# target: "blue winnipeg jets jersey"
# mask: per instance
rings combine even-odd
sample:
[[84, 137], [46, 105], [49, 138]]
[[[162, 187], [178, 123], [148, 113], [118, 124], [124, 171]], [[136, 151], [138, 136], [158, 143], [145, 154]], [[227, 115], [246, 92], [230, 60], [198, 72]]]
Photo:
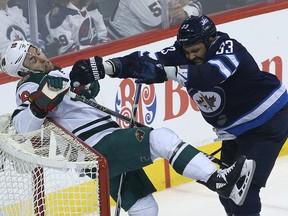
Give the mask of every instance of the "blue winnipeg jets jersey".
[[166, 48], [156, 53], [157, 58], [163, 60], [166, 65], [183, 65], [178, 68], [184, 76], [184, 82], [188, 93], [198, 107], [206, 121], [213, 126], [220, 139], [228, 139], [237, 137], [246, 131], [261, 125], [274, 116], [287, 102], [287, 92], [285, 88], [275, 75], [261, 71], [253, 58], [245, 48], [241, 44], [224, 33], [218, 32], [217, 40], [211, 45], [206, 54], [205, 59], [205, 63], [200, 65], [190, 65], [182, 49], [177, 42], [171, 47]]

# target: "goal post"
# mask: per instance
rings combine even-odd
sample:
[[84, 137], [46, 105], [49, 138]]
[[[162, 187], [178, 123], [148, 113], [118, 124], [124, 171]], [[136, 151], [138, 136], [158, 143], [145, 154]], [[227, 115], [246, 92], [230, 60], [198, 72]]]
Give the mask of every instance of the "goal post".
[[46, 120], [42, 128], [38, 130], [25, 133], [17, 134], [11, 124], [11, 114], [0, 116], [0, 215], [7, 216], [23, 215], [24, 216], [53, 216], [58, 215], [73, 216], [89, 215], [110, 216], [110, 201], [109, 190], [108, 167], [106, 159], [99, 153], [79, 139], [52, 121]]

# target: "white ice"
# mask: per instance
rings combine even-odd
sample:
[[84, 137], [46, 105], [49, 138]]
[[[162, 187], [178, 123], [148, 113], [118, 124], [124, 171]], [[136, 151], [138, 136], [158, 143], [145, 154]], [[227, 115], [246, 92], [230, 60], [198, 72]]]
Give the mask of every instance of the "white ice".
[[[155, 199], [157, 200], [159, 207], [159, 216], [200, 216], [226, 216], [225, 212], [219, 201], [216, 193], [210, 191], [203, 186], [194, 182], [187, 183], [167, 189], [166, 190], [154, 193]], [[287, 186], [288, 178], [288, 156], [282, 156], [277, 159], [275, 166], [268, 180], [266, 187], [261, 190], [262, 208], [261, 216], [288, 216], [288, 190]], [[120, 216], [128, 216], [128, 214], [122, 210]], [[115, 208], [111, 207], [111, 215], [114, 215]]]

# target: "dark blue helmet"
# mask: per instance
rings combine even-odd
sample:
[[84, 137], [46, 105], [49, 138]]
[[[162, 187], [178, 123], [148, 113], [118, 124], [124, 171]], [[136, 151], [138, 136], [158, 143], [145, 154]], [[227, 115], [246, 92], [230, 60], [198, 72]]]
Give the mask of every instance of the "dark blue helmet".
[[186, 44], [193, 44], [197, 42], [203, 42], [207, 48], [210, 46], [211, 42], [209, 42], [209, 38], [211, 37], [215, 37], [216, 35], [216, 27], [212, 20], [208, 17], [204, 15], [200, 16], [189, 16], [181, 25], [178, 31], [177, 39], [178, 43], [182, 46]]

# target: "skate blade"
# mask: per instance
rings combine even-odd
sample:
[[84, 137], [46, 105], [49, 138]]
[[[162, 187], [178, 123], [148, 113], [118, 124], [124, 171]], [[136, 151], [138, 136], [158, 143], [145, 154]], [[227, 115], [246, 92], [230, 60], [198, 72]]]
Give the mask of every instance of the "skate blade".
[[241, 171], [241, 174], [239, 179], [244, 176], [245, 176], [245, 179], [243, 183], [240, 187], [239, 189], [236, 183], [230, 194], [229, 197], [235, 204], [240, 206], [243, 205], [243, 204], [245, 200], [253, 178], [256, 166], [256, 164], [254, 160], [246, 160]]

